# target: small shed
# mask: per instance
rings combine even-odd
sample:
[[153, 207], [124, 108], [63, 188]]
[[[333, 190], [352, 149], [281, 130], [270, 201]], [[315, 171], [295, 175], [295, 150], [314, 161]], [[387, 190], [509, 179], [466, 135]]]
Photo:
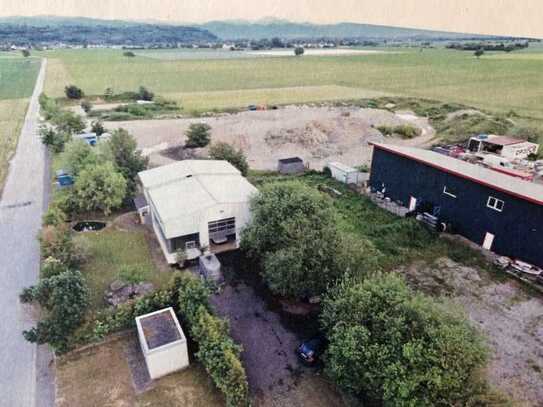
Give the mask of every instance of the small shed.
[[221, 265], [218, 259], [215, 254], [209, 253], [200, 256], [199, 261], [199, 272], [204, 279], [213, 281], [220, 284], [220, 283], [225, 282], [221, 270]]
[[181, 327], [175, 314], [172, 307], [136, 317], [136, 322], [140, 344], [145, 359], [149, 374], [151, 379], [156, 379], [189, 366], [189, 362], [187, 342]]
[[303, 173], [305, 170], [304, 163], [302, 159], [298, 157], [290, 157], [292, 158], [278, 159], [278, 172], [282, 174], [294, 174]]
[[370, 177], [363, 177], [362, 173], [356, 169], [343, 164], [338, 162], [329, 162], [328, 166], [331, 172], [332, 177], [341, 182], [347, 184], [359, 184]]
[[134, 205], [139, 216], [141, 224], [146, 224], [148, 219], [149, 219], [148, 214], [149, 216], [149, 205], [144, 195], [137, 195], [133, 200]]

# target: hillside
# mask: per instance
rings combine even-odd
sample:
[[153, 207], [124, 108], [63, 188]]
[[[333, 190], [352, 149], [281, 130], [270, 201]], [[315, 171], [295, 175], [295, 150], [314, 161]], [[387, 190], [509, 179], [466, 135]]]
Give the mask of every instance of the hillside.
[[11, 17], [7, 18], [0, 18], [0, 44], [4, 44], [24, 46], [30, 43], [35, 44], [52, 44], [61, 42], [68, 44], [136, 45], [143, 45], [208, 42], [217, 40], [216, 36], [204, 29], [196, 27], [144, 23], [83, 18], [39, 17]]
[[208, 30], [220, 38], [229, 40], [246, 39], [258, 39], [278, 37], [286, 39], [319, 38], [360, 38], [385, 40], [426, 39], [430, 40], [434, 39], [477, 39], [486, 37], [477, 35], [450, 33], [416, 29], [402, 28], [365, 24], [343, 23], [329, 25], [322, 25], [307, 23], [295, 23], [284, 20], [266, 19], [254, 22], [237, 20], [227, 21], [215, 21], [200, 25], [199, 27]]

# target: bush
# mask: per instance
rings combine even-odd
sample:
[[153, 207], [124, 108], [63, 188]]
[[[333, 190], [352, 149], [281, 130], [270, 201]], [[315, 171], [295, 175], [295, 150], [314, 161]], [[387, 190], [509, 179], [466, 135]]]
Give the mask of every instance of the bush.
[[302, 47], [296, 47], [294, 50], [295, 57], [296, 56], [301, 56], [305, 53], [305, 49]]
[[397, 135], [404, 139], [411, 139], [420, 136], [421, 132], [420, 129], [414, 127], [409, 125], [399, 125], [397, 126], [378, 126], [377, 128], [383, 135], [388, 136]]
[[241, 149], [237, 150], [229, 144], [222, 142], [213, 144], [210, 148], [210, 155], [212, 159], [219, 160], [226, 160], [240, 171], [243, 176], [247, 175], [249, 168], [246, 157]]
[[358, 282], [345, 280], [324, 299], [321, 322], [329, 340], [329, 345], [326, 355], [326, 370], [339, 386], [357, 395], [364, 395], [382, 405], [409, 405], [424, 406], [447, 405], [466, 405], [465, 401], [473, 397], [472, 377], [484, 367], [487, 357], [487, 349], [481, 336], [467, 321], [465, 317], [448, 304], [439, 303], [420, 294], [412, 293], [401, 278], [395, 275], [381, 275]]
[[48, 226], [59, 226], [63, 224], [67, 221], [67, 215], [58, 205], [54, 204], [50, 204], [47, 211], [43, 217], [43, 225]]
[[65, 87], [65, 94], [68, 99], [82, 99], [84, 96], [84, 92], [78, 87], [74, 85], [70, 85]]
[[60, 112], [60, 109], [57, 103], [54, 99], [48, 97], [45, 93], [41, 93], [39, 97], [39, 101], [42, 113], [43, 113], [46, 120], [50, 120]]
[[61, 153], [64, 149], [65, 143], [71, 139], [71, 137], [69, 134], [57, 131], [47, 126], [41, 126], [39, 130], [40, 137], [42, 142], [51, 152], [56, 153]]
[[26, 340], [40, 344], [48, 343], [56, 352], [63, 352], [69, 349], [69, 338], [82, 322], [89, 304], [89, 293], [84, 279], [79, 271], [65, 271], [49, 278], [42, 279], [37, 285], [24, 290], [20, 300], [27, 301], [36, 301], [48, 311], [45, 319], [38, 322], [37, 326], [29, 330], [22, 332]]
[[103, 122], [99, 120], [98, 120], [91, 122], [91, 132], [95, 133], [98, 137], [107, 132], [103, 125]]
[[81, 170], [74, 184], [73, 198], [78, 208], [83, 211], [92, 211], [97, 210], [102, 212], [106, 215], [110, 214], [112, 210], [121, 206], [126, 195], [127, 191], [127, 183], [123, 175], [119, 173], [111, 162], [106, 162], [102, 164], [87, 166]]
[[137, 93], [137, 99], [140, 100], [148, 101], [152, 101], [154, 97], [154, 93], [142, 86], [141, 85]]
[[186, 146], [190, 148], [203, 147], [207, 146], [209, 143], [211, 138], [210, 133], [211, 128], [208, 124], [202, 123], [192, 123], [186, 133], [187, 141]]
[[80, 251], [78, 246], [74, 241], [72, 237], [72, 233], [68, 225], [61, 225], [57, 226], [47, 226], [43, 227], [40, 233], [39, 238], [41, 250], [41, 254], [43, 258], [47, 258], [51, 257], [56, 259], [68, 268], [73, 269], [78, 267], [85, 261], [85, 254]]
[[83, 100], [81, 103], [81, 107], [86, 114], [90, 113], [93, 107], [92, 103], [91, 102], [87, 100]]
[[56, 126], [57, 131], [63, 133], [71, 135], [78, 134], [82, 132], [86, 127], [86, 125], [81, 116], [69, 111], [62, 111], [55, 115], [51, 120], [52, 124]]
[[53, 277], [62, 273], [69, 269], [59, 260], [52, 257], [48, 257], [43, 261], [40, 273], [40, 278], [45, 279]]
[[128, 57], [130, 57], [131, 58], [136, 56], [134, 52], [130, 51], [127, 51], [123, 53], [123, 56]]

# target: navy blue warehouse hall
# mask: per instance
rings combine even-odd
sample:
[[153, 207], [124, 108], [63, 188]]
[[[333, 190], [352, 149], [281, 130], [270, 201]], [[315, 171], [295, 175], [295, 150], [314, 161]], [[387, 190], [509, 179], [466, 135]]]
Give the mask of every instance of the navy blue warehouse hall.
[[372, 190], [383, 192], [385, 196], [413, 210], [422, 205], [426, 208], [430, 208], [440, 221], [451, 225], [455, 232], [496, 253], [543, 267], [543, 185], [523, 180], [477, 165], [430, 151], [411, 147], [372, 143], [374, 147], [369, 184]]

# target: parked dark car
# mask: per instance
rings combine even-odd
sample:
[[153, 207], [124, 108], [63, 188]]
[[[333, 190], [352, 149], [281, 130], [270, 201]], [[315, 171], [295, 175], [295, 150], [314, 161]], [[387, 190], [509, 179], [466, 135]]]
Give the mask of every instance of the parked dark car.
[[325, 349], [326, 345], [326, 339], [322, 336], [318, 336], [310, 339], [301, 343], [296, 352], [299, 358], [305, 363], [309, 365], [313, 365], [317, 363], [320, 357], [323, 353]]

